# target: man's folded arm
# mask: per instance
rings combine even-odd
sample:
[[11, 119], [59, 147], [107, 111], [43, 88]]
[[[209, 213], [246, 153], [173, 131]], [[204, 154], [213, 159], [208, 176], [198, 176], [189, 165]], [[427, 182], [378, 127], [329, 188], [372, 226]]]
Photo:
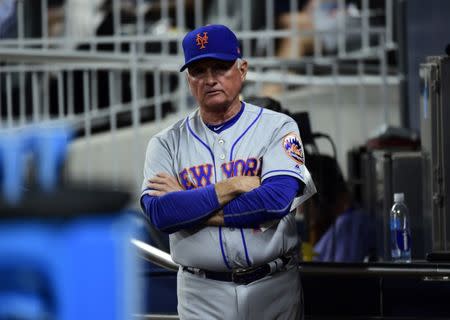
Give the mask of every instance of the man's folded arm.
[[164, 232], [171, 233], [175, 232], [181, 229], [193, 227], [219, 209], [220, 207], [213, 184], [205, 187], [191, 190], [171, 192], [159, 197], [145, 194], [141, 197], [141, 205], [145, 214], [156, 228]]
[[146, 215], [157, 229], [169, 233], [177, 231], [181, 229], [190, 228], [202, 223], [226, 204], [233, 199], [243, 193], [251, 190], [259, 186], [259, 177], [235, 177], [220, 182], [214, 185], [210, 185], [196, 189], [170, 192], [166, 193], [161, 196], [154, 196], [150, 195], [145, 192], [141, 198], [141, 206], [145, 215]]
[[231, 227], [241, 227], [246, 228], [258, 226], [263, 223], [272, 220], [280, 219], [290, 212], [291, 203], [297, 195], [303, 192], [304, 186], [303, 182], [291, 176], [285, 175], [280, 175], [265, 179], [261, 186], [249, 192], [243, 194], [231, 201], [223, 207], [223, 216], [225, 225]]

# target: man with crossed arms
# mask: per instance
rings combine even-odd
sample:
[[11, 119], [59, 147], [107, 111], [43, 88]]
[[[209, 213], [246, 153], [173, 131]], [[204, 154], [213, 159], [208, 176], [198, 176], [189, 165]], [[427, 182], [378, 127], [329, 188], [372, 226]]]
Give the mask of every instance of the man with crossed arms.
[[144, 213], [155, 227], [170, 234], [171, 257], [180, 265], [177, 280], [178, 312], [181, 319], [302, 319], [303, 313], [301, 284], [298, 270], [299, 242], [295, 219], [295, 208], [314, 193], [315, 189], [305, 163], [302, 144], [296, 122], [286, 115], [258, 107], [241, 101], [239, 96], [247, 73], [248, 64], [242, 58], [238, 41], [234, 33], [224, 25], [208, 25], [187, 33], [183, 41], [185, 62], [180, 71], [187, 70], [186, 75], [191, 92], [199, 106], [187, 117], [151, 138], [146, 151], [141, 201]]

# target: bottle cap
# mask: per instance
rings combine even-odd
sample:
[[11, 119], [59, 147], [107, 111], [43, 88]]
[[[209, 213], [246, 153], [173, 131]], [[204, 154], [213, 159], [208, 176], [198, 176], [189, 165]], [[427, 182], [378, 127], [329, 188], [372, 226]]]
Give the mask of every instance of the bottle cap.
[[404, 200], [404, 193], [394, 193], [394, 202], [403, 202]]

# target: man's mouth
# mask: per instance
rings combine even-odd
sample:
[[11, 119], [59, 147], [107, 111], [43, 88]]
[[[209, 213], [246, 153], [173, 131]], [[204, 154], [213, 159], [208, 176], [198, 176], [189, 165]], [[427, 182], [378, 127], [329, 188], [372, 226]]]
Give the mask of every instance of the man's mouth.
[[220, 93], [220, 90], [209, 90], [211, 91], [207, 91], [206, 94], [207, 95], [214, 95]]

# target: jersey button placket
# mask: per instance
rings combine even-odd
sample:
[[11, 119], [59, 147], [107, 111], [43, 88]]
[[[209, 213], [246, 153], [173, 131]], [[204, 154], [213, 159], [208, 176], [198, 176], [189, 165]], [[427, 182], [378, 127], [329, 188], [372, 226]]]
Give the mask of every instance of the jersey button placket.
[[216, 151], [218, 155], [220, 160], [222, 160], [222, 164], [223, 163], [226, 157], [226, 151], [224, 145], [225, 145], [225, 141], [222, 137], [218, 137], [217, 140]]
[[[227, 162], [226, 156], [227, 152], [225, 144], [225, 140], [219, 136], [216, 141], [214, 148], [214, 152], [215, 156], [220, 160], [216, 162], [217, 172], [222, 172], [218, 175], [222, 178], [218, 180], [226, 179], [226, 176], [222, 170], [222, 164]], [[227, 260], [231, 265], [231, 257], [229, 247], [228, 245], [229, 241], [229, 233], [227, 228], [219, 228], [222, 237], [224, 254]]]
[[226, 161], [227, 155], [226, 157], [227, 151], [225, 145], [225, 140], [221, 137], [223, 136], [218, 136], [215, 145], [214, 152], [216, 156], [219, 161], [216, 162], [218, 172], [220, 172], [222, 171], [221, 167]]

